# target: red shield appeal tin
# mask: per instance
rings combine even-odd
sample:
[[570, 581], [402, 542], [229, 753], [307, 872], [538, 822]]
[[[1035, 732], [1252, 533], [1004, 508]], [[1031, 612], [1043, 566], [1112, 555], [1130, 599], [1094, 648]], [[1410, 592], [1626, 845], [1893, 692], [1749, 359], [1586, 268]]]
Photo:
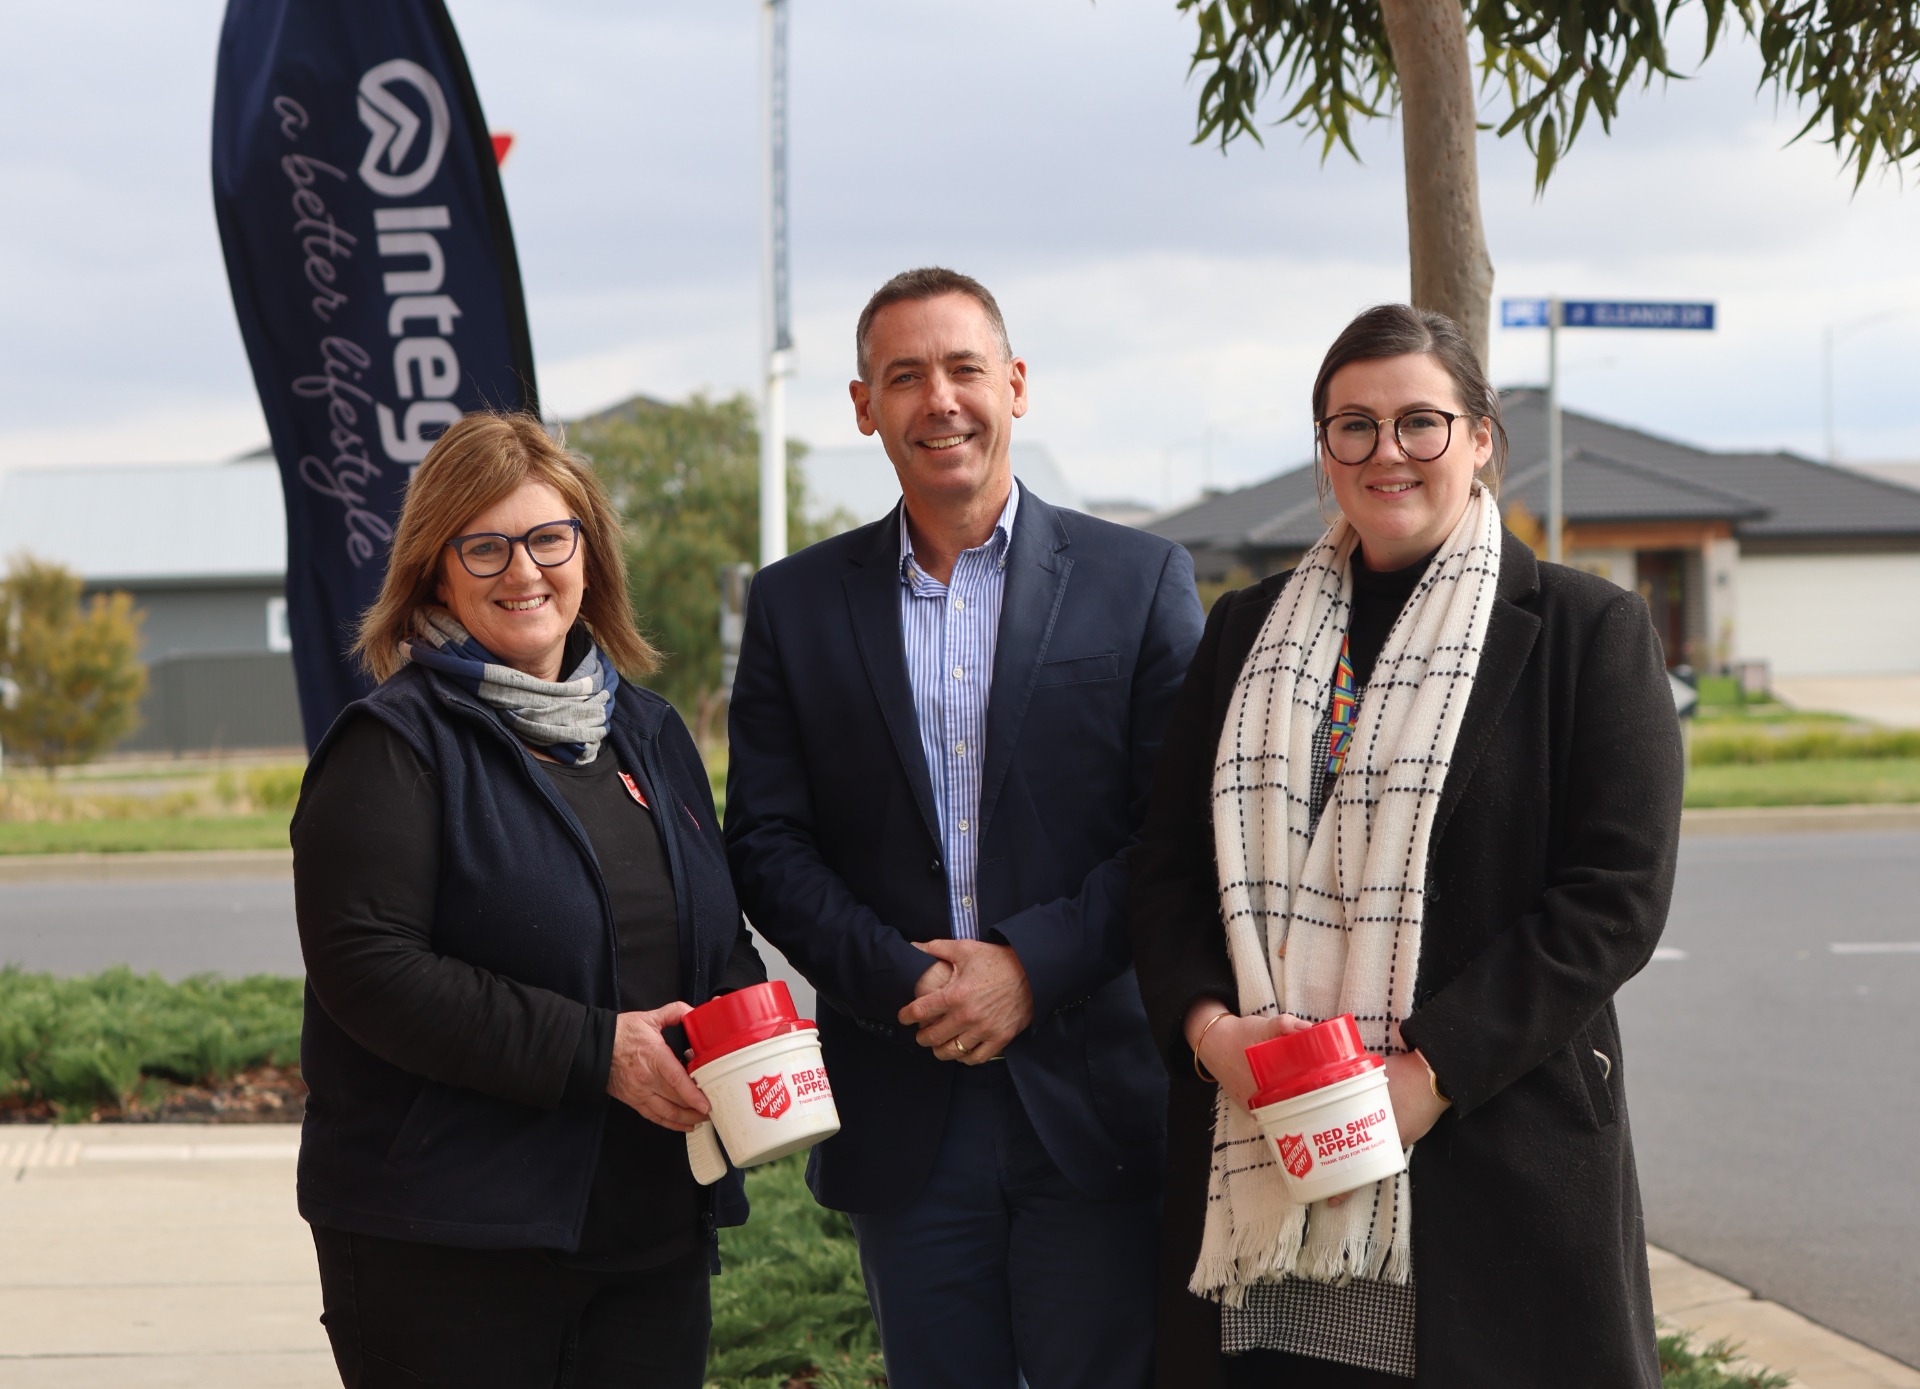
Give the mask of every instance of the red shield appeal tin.
[[1351, 1192], [1405, 1170], [1405, 1160], [1391, 1106], [1383, 1061], [1365, 1050], [1352, 1014], [1344, 1014], [1298, 1032], [1267, 1040], [1245, 1050], [1258, 1087], [1248, 1107], [1273, 1144], [1290, 1196], [1304, 1204]]
[[745, 1169], [811, 1146], [837, 1132], [840, 1126], [813, 1022], [798, 1018], [785, 983], [773, 981], [716, 998], [691, 1011], [683, 1021], [693, 1055], [688, 1071], [711, 1104], [710, 1122], [688, 1135], [689, 1157], [697, 1178], [709, 1183], [724, 1172], [710, 1141], [715, 1132], [732, 1164]]

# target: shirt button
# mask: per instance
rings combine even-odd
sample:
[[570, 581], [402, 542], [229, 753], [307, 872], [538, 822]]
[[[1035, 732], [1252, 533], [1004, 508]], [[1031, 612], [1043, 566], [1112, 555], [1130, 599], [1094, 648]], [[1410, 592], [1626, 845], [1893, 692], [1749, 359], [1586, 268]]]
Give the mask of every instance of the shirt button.
[[964, 599], [957, 598], [953, 600], [953, 608], [957, 611], [964, 611], [966, 605]]
[[961, 900], [961, 906], [964, 908], [970, 908], [972, 903], [970, 895], [966, 896], [963, 896]]
[[964, 671], [963, 667], [957, 665], [952, 668], [952, 676], [956, 679], [960, 679], [964, 677]]
[[970, 821], [963, 819], [959, 821], [958, 828], [960, 833], [964, 834], [969, 831]]
[[956, 755], [965, 755], [966, 751], [966, 744], [962, 741], [956, 743], [954, 747], [954, 751]]

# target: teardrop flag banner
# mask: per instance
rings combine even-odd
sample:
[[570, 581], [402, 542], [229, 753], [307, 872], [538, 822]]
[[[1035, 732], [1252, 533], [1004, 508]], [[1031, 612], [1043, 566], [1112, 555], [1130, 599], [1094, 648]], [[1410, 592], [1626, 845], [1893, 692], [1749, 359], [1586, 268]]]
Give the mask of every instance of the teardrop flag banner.
[[348, 654], [360, 613], [377, 596], [407, 480], [440, 431], [476, 407], [537, 411], [534, 366], [518, 267], [495, 151], [458, 39], [442, 0], [229, 0], [219, 47], [212, 143], [214, 200], [235, 308], [281, 474], [287, 521], [287, 606], [303, 725], [311, 749], [343, 707], [371, 688]]

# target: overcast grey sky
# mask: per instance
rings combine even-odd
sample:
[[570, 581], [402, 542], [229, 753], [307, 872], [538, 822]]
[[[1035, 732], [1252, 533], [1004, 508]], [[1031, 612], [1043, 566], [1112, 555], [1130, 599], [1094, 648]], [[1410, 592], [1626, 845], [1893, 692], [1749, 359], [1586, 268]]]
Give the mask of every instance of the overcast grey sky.
[[[1398, 128], [1384, 121], [1361, 132], [1362, 165], [1277, 128], [1264, 146], [1194, 147], [1189, 25], [1167, 0], [976, 0], [964, 7], [877, 0], [792, 0], [792, 252], [798, 371], [791, 388], [791, 433], [819, 445], [857, 441], [847, 401], [851, 324], [868, 292], [897, 268], [937, 261], [977, 274], [996, 290], [1030, 370], [1034, 403], [1021, 437], [1049, 444], [1085, 495], [1164, 501], [1269, 475], [1305, 456], [1308, 384], [1324, 345], [1357, 308], [1408, 292]], [[1827, 148], [1784, 145], [1800, 121], [1758, 93], [1753, 45], [1736, 36], [1690, 81], [1630, 98], [1610, 139], [1592, 126], [1540, 200], [1521, 143], [1482, 138], [1482, 195], [1500, 295], [1713, 299], [1720, 307], [1717, 333], [1570, 333], [1562, 357], [1569, 405], [1713, 446], [1821, 450], [1822, 332], [1839, 324], [1835, 395], [1841, 456], [1857, 460], [1920, 457], [1909, 400], [1920, 353], [1920, 194], [1875, 174], [1857, 194]], [[75, 0], [57, 7], [0, 0], [9, 40], [0, 53], [0, 464], [218, 459], [265, 441], [226, 287], [208, 187], [209, 108], [221, 4], [213, 0]], [[641, 391], [664, 396], [755, 389], [759, 369], [758, 6], [750, 0], [450, 0], [491, 125], [519, 137], [505, 170], [545, 404], [568, 415]], [[1544, 334], [1495, 329], [1491, 365], [1503, 384], [1544, 378]]]

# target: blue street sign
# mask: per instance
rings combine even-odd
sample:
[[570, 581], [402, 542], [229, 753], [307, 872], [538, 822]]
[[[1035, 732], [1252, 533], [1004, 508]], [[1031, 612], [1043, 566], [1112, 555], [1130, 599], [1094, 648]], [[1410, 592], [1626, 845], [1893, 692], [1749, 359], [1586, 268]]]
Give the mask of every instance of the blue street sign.
[[1684, 302], [1564, 301], [1561, 306], [1563, 326], [1572, 327], [1656, 329], [1679, 330], [1713, 330], [1715, 321], [1715, 307], [1712, 303]]
[[[1561, 327], [1710, 330], [1715, 326], [1715, 304], [1693, 302], [1573, 301], [1561, 302]], [[1502, 299], [1501, 325], [1508, 328], [1536, 328], [1549, 326], [1549, 299]]]

